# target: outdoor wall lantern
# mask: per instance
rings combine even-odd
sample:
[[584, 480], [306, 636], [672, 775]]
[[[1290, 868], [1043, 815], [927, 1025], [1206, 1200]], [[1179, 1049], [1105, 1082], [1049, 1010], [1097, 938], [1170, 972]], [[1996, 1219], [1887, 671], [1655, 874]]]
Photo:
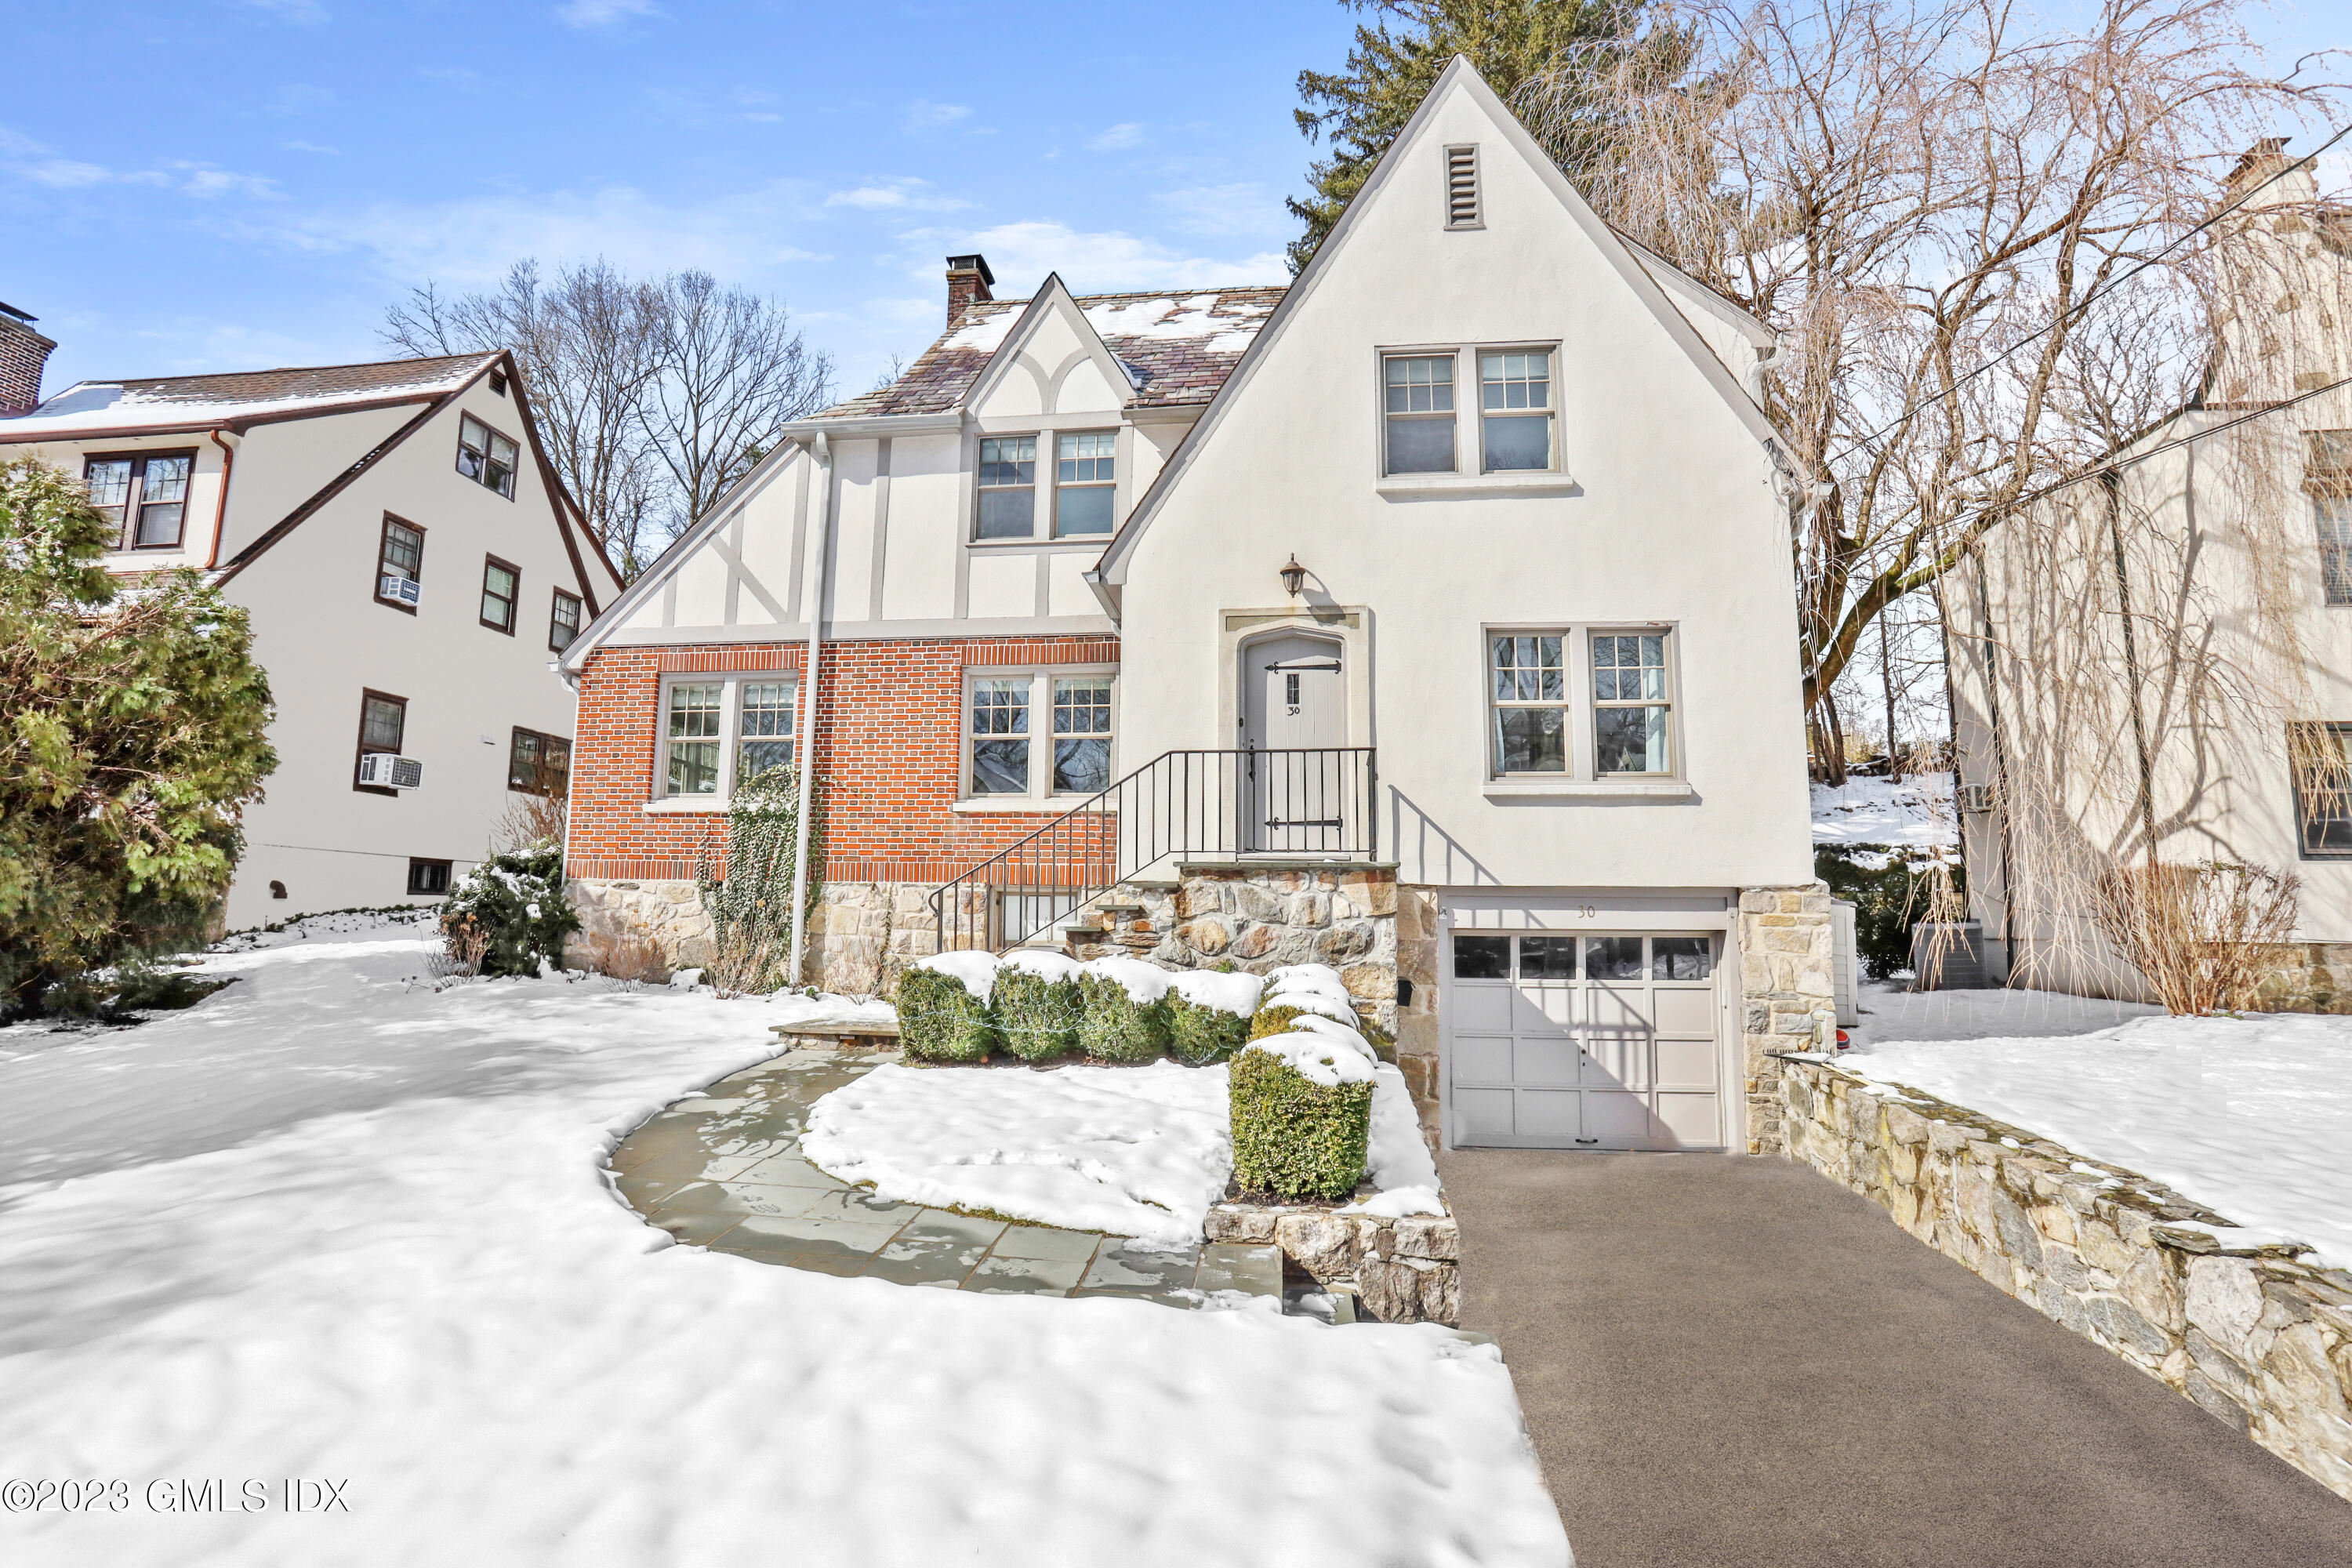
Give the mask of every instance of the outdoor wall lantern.
[[1287, 594], [1294, 596], [1300, 593], [1307, 569], [1297, 563], [1294, 551], [1284, 567], [1280, 569], [1280, 575]]

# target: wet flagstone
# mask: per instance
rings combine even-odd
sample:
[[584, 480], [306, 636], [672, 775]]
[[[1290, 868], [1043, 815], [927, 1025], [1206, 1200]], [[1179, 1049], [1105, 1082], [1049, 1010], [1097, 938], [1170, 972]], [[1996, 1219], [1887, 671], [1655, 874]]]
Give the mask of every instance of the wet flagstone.
[[934, 1289], [1149, 1300], [1177, 1307], [1199, 1306], [1205, 1292], [1230, 1290], [1280, 1297], [1282, 1259], [1277, 1248], [1223, 1245], [1156, 1253], [1118, 1237], [974, 1216], [887, 1199], [841, 1182], [805, 1160], [796, 1143], [814, 1101], [897, 1057], [880, 1052], [851, 1058], [803, 1048], [742, 1070], [657, 1113], [622, 1142], [610, 1159], [621, 1196], [653, 1224], [685, 1242], [765, 1264]]

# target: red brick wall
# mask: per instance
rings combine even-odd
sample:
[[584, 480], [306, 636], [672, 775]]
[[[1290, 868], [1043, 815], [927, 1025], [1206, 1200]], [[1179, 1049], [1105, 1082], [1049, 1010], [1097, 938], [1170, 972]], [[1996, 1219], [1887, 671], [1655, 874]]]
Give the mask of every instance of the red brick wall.
[[46, 359], [56, 344], [28, 326], [5, 314], [0, 314], [0, 416], [21, 414], [40, 402], [40, 388]]
[[[828, 643], [824, 650], [816, 707], [815, 768], [826, 799], [824, 879], [830, 882], [944, 881], [1053, 819], [1053, 813], [954, 814], [947, 808], [958, 795], [965, 668], [975, 666], [1105, 664], [1119, 657], [1116, 638], [1032, 637], [988, 640], [913, 639]], [[640, 879], [690, 879], [699, 848], [723, 857], [726, 826], [723, 813], [651, 814], [661, 677], [667, 672], [803, 669], [805, 646], [769, 644], [666, 647], [604, 647], [593, 654], [582, 673], [572, 769], [568, 868], [572, 876]]]

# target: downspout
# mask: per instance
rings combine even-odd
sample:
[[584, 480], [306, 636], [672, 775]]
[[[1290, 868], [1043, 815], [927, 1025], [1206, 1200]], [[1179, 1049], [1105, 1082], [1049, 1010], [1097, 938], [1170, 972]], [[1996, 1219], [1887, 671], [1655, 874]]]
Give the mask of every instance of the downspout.
[[207, 432], [208, 437], [223, 451], [223, 461], [213, 539], [208, 557], [204, 569], [209, 571], [216, 566], [224, 535], [226, 504], [228, 500], [236, 447], [224, 441], [219, 427]]
[[2129, 689], [2129, 707], [2138, 774], [2137, 804], [2145, 842], [2147, 860], [2152, 872], [2158, 862], [2158, 844], [2153, 809], [2152, 760], [2143, 711], [2142, 678], [2137, 660], [2126, 556], [2120, 537], [2120, 476], [2111, 468], [2102, 475], [2110, 534], [2120, 619], [2125, 666]]
[[2014, 971], [2015, 956], [2014, 892], [2012, 866], [2011, 799], [1998, 689], [1997, 641], [1988, 589], [1989, 563], [1981, 542], [1973, 547], [1977, 563], [1976, 588], [1982, 630], [1981, 642], [1986, 680], [1987, 708], [1995, 766], [1998, 844], [2002, 895], [2002, 935], [2005, 968]]
[[809, 855], [815, 764], [815, 726], [822, 654], [822, 626], [829, 580], [833, 502], [833, 467], [828, 437], [819, 430], [807, 447], [818, 466], [819, 505], [815, 529], [816, 571], [811, 575], [809, 595], [803, 607], [808, 618], [808, 639], [802, 684], [802, 724], [793, 890], [793, 938], [787, 974], [794, 984], [800, 982], [806, 948], [805, 934]]

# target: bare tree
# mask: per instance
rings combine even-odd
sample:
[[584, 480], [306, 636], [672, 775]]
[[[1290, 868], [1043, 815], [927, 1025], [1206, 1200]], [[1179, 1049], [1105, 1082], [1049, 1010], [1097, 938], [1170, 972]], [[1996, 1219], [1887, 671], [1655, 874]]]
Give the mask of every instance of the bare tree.
[[773, 440], [780, 425], [822, 407], [830, 396], [831, 359], [806, 348], [782, 303], [719, 286], [707, 274], [690, 271], [656, 280], [632, 279], [601, 258], [563, 270], [548, 285], [534, 260], [519, 261], [496, 290], [446, 298], [428, 281], [387, 310], [383, 340], [414, 354], [431, 355], [511, 348], [518, 357], [551, 460], [615, 564], [629, 578], [712, 503]]
[[[2231, 161], [2279, 118], [2332, 103], [2331, 90], [2268, 75], [2242, 24], [2253, 0], [2107, 0], [2083, 28], [2035, 27], [2002, 0], [1664, 0], [1651, 15], [1682, 47], [1618, 49], [1615, 70], [1561, 68], [1529, 79], [1517, 98], [1540, 137], [1582, 137], [1599, 108], [1615, 126], [1616, 156], [1588, 177], [1589, 194], [1606, 217], [1780, 331], [1784, 346], [1764, 371], [1767, 410], [1790, 441], [1792, 544], [1800, 580], [1804, 678], [1819, 735], [1837, 728], [1832, 694], [1886, 607], [1951, 570], [1974, 541], [2052, 479], [2082, 468], [2114, 440], [2192, 395], [2210, 345], [2210, 247], [2200, 227], [2220, 205]], [[2131, 311], [2145, 328], [2133, 375], [2102, 377], [2080, 341], [2099, 311]]]

